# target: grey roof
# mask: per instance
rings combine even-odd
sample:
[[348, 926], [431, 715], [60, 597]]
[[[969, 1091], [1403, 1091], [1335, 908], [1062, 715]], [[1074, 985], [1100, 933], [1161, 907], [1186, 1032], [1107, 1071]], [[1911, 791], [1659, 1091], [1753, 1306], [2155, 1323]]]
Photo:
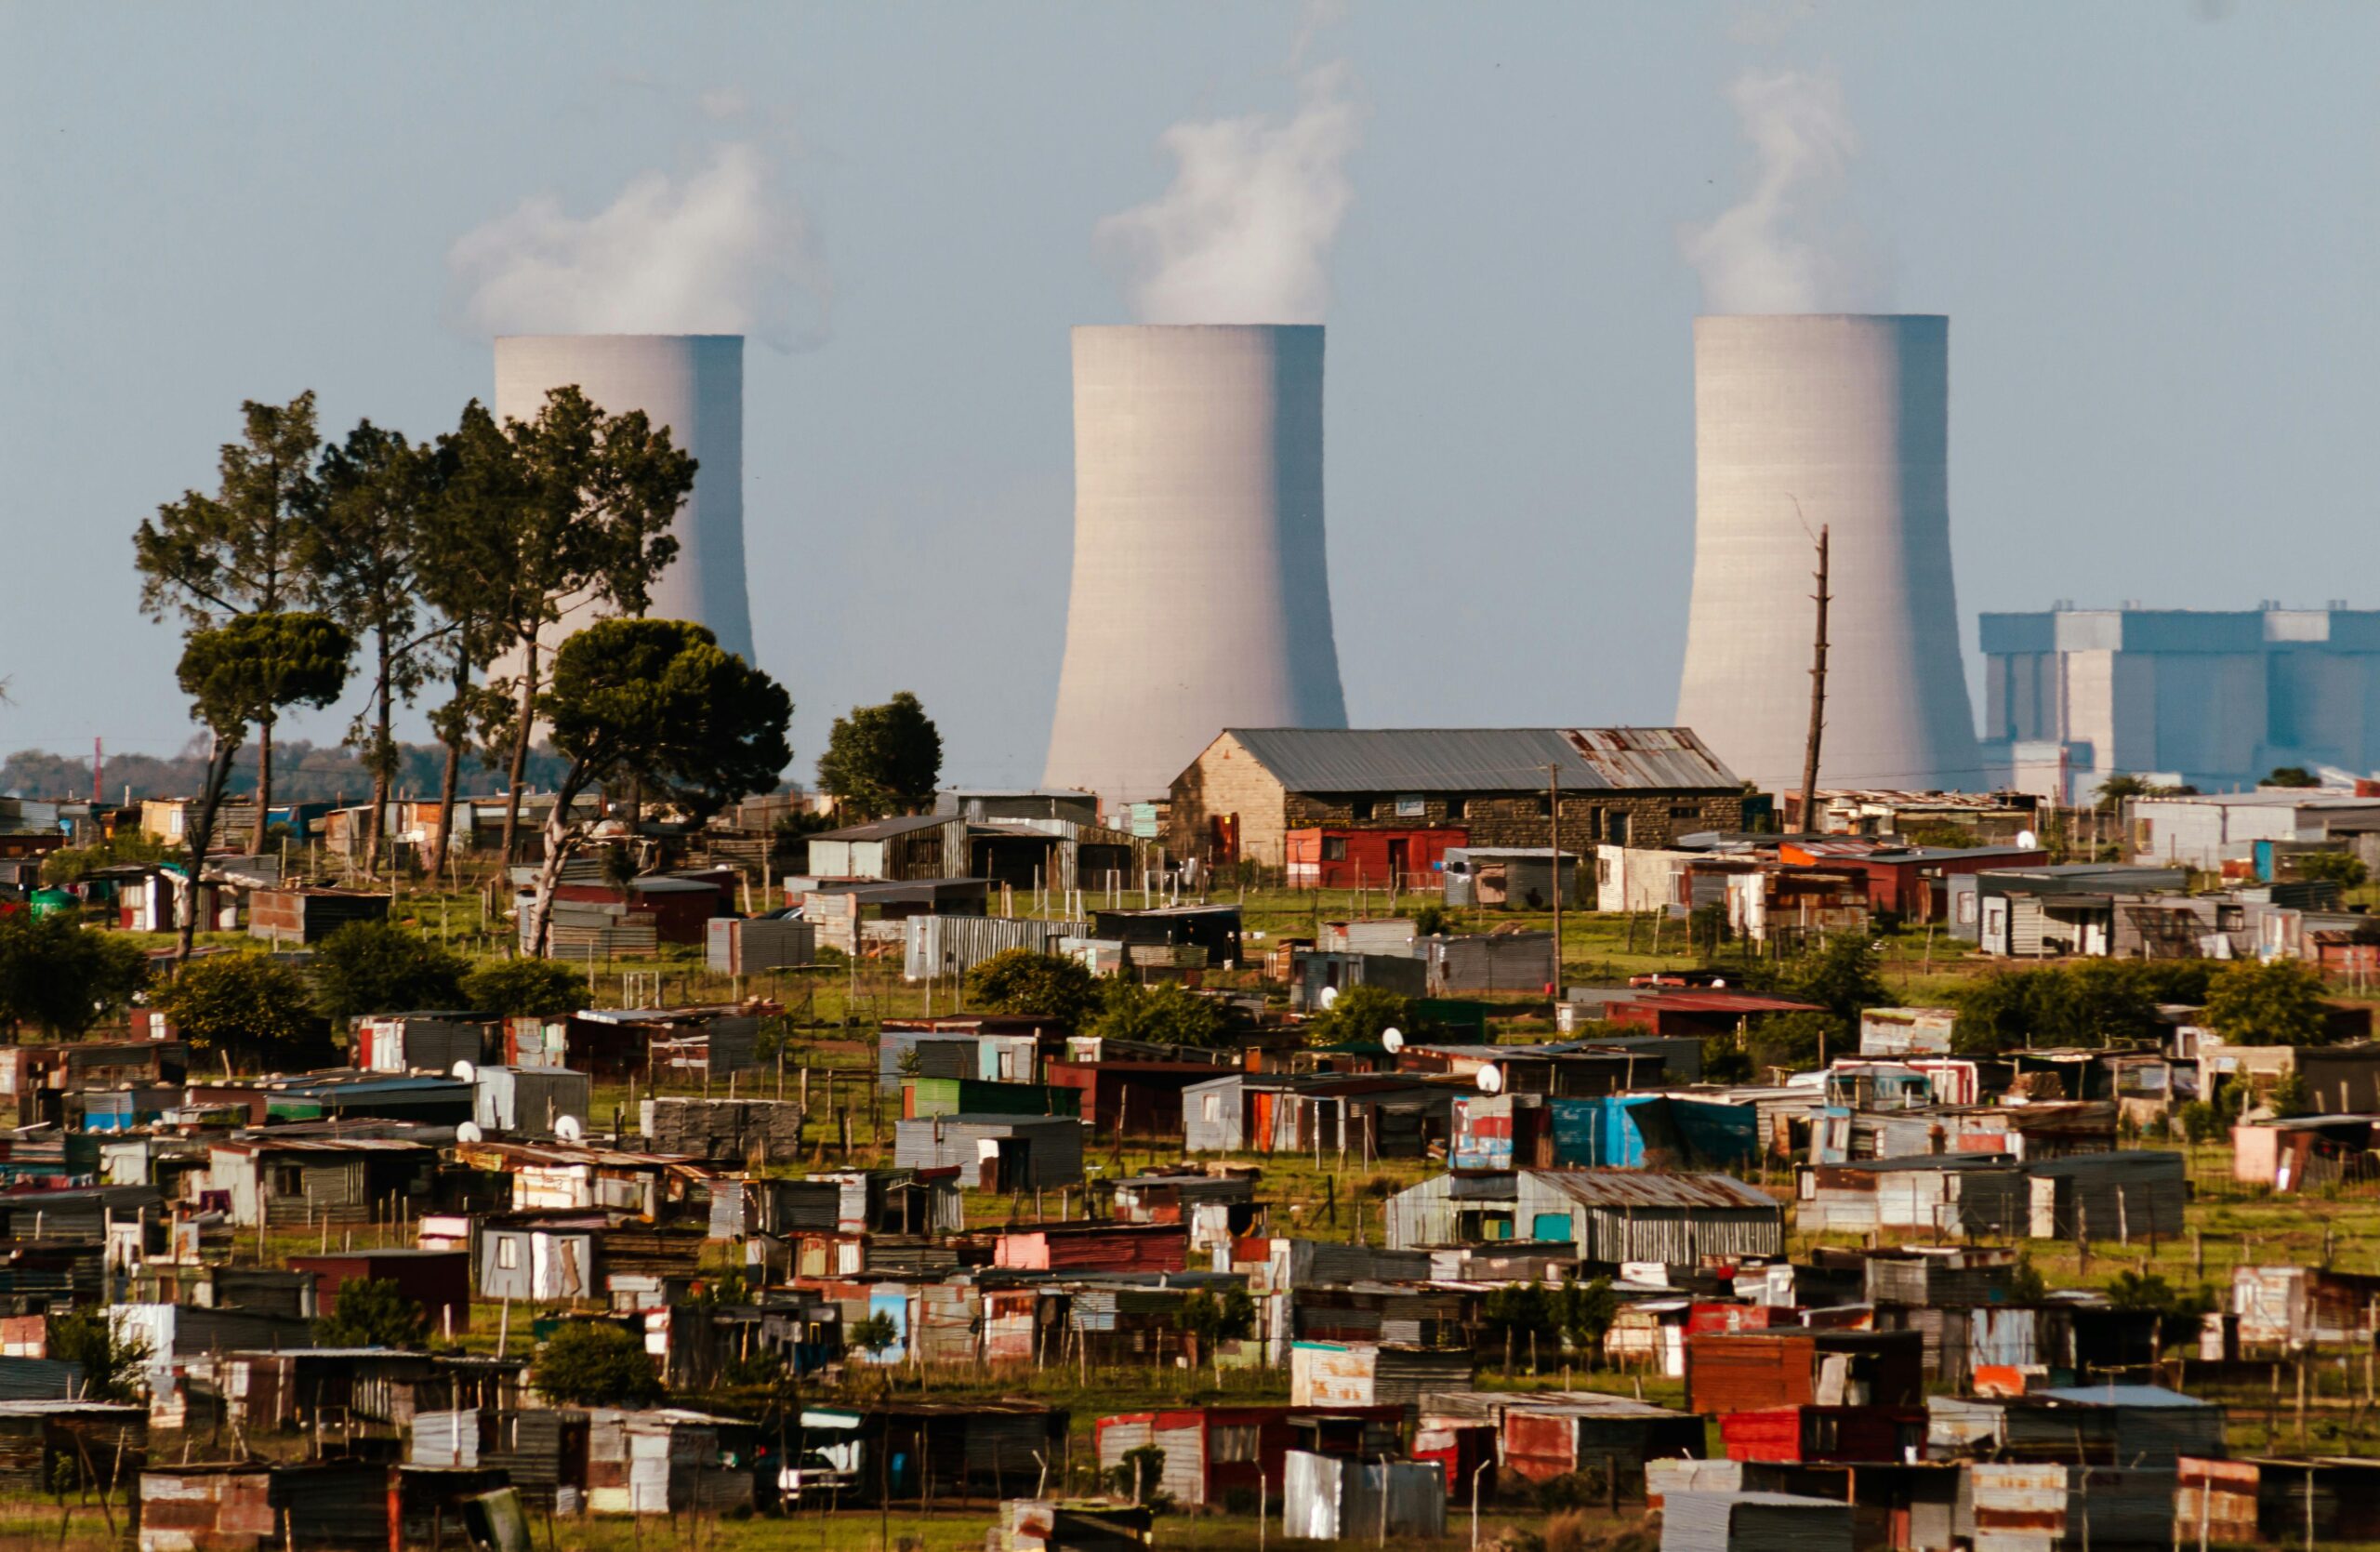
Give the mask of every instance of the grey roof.
[[2102, 1385], [2049, 1389], [2037, 1393], [2048, 1399], [2069, 1402], [2152, 1408], [2192, 1409], [2212, 1405], [2205, 1399], [2158, 1386], [2142, 1385]]
[[1562, 789], [1576, 791], [1627, 789], [1739, 789], [1741, 784], [1690, 730], [1681, 728], [1519, 729], [1232, 729], [1225, 730], [1289, 789], [1301, 791], [1533, 791], [1547, 786], [1549, 765], [1556, 766]]
[[866, 841], [890, 839], [900, 835], [940, 827], [950, 822], [956, 816], [929, 815], [890, 817], [813, 833], [802, 839], [813, 841]]

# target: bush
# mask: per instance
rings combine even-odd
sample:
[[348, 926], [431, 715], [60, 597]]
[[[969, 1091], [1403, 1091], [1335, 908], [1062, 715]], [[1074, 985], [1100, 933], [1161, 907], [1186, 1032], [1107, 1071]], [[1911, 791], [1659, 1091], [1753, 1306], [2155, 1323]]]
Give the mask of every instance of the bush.
[[653, 1360], [638, 1336], [617, 1325], [595, 1321], [572, 1321], [562, 1326], [538, 1352], [530, 1370], [533, 1384], [551, 1403], [562, 1406], [646, 1406], [657, 1401], [665, 1392]]
[[1392, 1027], [1410, 1034], [1413, 1028], [1412, 1001], [1378, 985], [1359, 984], [1341, 988], [1329, 1007], [1308, 1020], [1303, 1029], [1309, 1045], [1325, 1046], [1377, 1042], [1383, 1032]]
[[49, 1359], [81, 1364], [86, 1399], [127, 1403], [140, 1399], [140, 1373], [151, 1354], [145, 1339], [120, 1336], [113, 1329], [106, 1309], [91, 1309], [69, 1313], [53, 1313], [48, 1317], [46, 1351]]
[[2310, 852], [2297, 855], [2293, 860], [2297, 877], [2303, 881], [2334, 882], [2343, 890], [2356, 889], [2367, 882], [2368, 869], [2359, 857], [2345, 852]]
[[846, 1351], [856, 1350], [874, 1355], [892, 1346], [899, 1336], [898, 1329], [889, 1314], [877, 1313], [852, 1323], [844, 1332]]
[[63, 916], [37, 918], [20, 912], [0, 917], [0, 1017], [12, 1030], [29, 1024], [54, 1035], [80, 1035], [105, 1013], [122, 1010], [149, 980], [147, 953], [131, 938], [106, 932], [86, 930]]
[[562, 962], [527, 958], [487, 962], [468, 972], [459, 987], [466, 1004], [477, 1012], [505, 1017], [559, 1017], [587, 1007], [592, 1000], [585, 973]]
[[454, 1008], [463, 1001], [462, 980], [468, 967], [462, 957], [416, 933], [387, 922], [353, 922], [334, 931], [317, 946], [310, 967], [319, 1007], [332, 1020], [395, 1012]]
[[1092, 1022], [1089, 1032], [1105, 1039], [1210, 1048], [1224, 1043], [1229, 1021], [1221, 1004], [1170, 981], [1149, 985], [1116, 978], [1107, 984], [1101, 1012]]
[[426, 1344], [429, 1329], [428, 1313], [421, 1304], [403, 1295], [398, 1284], [390, 1279], [353, 1279], [341, 1284], [332, 1314], [318, 1319], [314, 1325], [315, 1339], [319, 1346], [337, 1347], [376, 1346], [414, 1349]]
[[1098, 978], [1078, 960], [1016, 948], [995, 954], [978, 963], [966, 976], [965, 990], [969, 1004], [982, 1011], [1049, 1018], [1070, 1029], [1078, 1028], [1099, 1006], [1102, 995]]
[[2202, 1100], [2186, 1102], [2178, 1110], [2178, 1120], [2183, 1135], [2189, 1143], [2202, 1144], [2218, 1140], [2225, 1134], [2227, 1128], [2226, 1119], [2214, 1104]]
[[1420, 907], [1410, 914], [1417, 936], [1436, 936], [1446, 935], [1453, 929], [1454, 922], [1451, 914], [1442, 904], [1429, 903]]
[[2268, 962], [2241, 961], [2224, 964], [2209, 982], [2205, 1001], [2205, 1023], [2229, 1043], [2253, 1045], [2299, 1045], [2323, 1043], [2327, 1039], [2326, 1011], [2322, 1002], [2323, 983], [2316, 974], [2294, 960], [2278, 960]]
[[243, 952], [192, 959], [153, 996], [153, 1002], [194, 1051], [236, 1053], [254, 1056], [271, 1066], [288, 1066], [306, 1058], [319, 1042], [319, 1027], [311, 1012], [312, 986], [298, 971], [260, 953]]
[[2085, 1047], [2158, 1041], [2165, 1031], [2159, 1004], [2202, 1002], [2215, 967], [2203, 961], [2168, 962], [2094, 960], [2076, 966], [1999, 971], [1977, 979], [1958, 995], [1954, 1047], [1964, 1055], [1988, 1055], [2027, 1044]]

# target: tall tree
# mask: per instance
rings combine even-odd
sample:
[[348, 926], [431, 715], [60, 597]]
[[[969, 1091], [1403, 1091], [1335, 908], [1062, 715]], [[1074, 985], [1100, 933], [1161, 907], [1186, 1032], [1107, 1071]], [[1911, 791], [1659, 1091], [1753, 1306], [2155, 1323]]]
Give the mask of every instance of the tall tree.
[[235, 754], [249, 728], [290, 705], [326, 706], [336, 699], [345, 683], [354, 648], [352, 637], [329, 617], [309, 613], [258, 613], [237, 616], [222, 625], [191, 631], [178, 670], [181, 688], [192, 697], [192, 713], [215, 740], [196, 813], [186, 826], [189, 900], [181, 914], [178, 959], [187, 962], [192, 950], [205, 857]]
[[898, 812], [918, 812], [931, 805], [941, 771], [942, 745], [938, 731], [914, 693], [902, 690], [882, 705], [855, 707], [848, 717], [834, 721], [826, 751], [818, 760], [819, 787], [836, 799], [839, 811], [868, 819]]
[[319, 579], [324, 605], [351, 633], [370, 640], [370, 693], [349, 735], [349, 744], [360, 749], [374, 785], [364, 848], [366, 872], [377, 871], [399, 755], [391, 726], [394, 704], [412, 701], [430, 670], [431, 647], [455, 630], [443, 618], [424, 622], [418, 604], [418, 556], [441, 465], [430, 450], [366, 420], [323, 452], [317, 474], [319, 497], [310, 514], [299, 556], [306, 570]]
[[565, 861], [583, 841], [588, 826], [571, 817], [573, 801], [602, 782], [635, 782], [693, 815], [705, 816], [747, 794], [773, 789], [792, 755], [786, 736], [793, 709], [788, 694], [771, 678], [719, 647], [707, 628], [677, 620], [614, 619], [596, 623], [568, 638], [555, 657], [551, 685], [529, 710], [549, 724], [554, 746], [571, 763], [558, 788], [545, 834], [545, 858], [537, 875], [527, 940], [536, 954], [545, 950], [553, 894]]
[[499, 733], [509, 746], [503, 847], [512, 853], [544, 667], [542, 637], [568, 610], [592, 602], [633, 616], [647, 607], [652, 581], [678, 552], [668, 527], [694, 485], [696, 460], [673, 445], [668, 428], [654, 428], [641, 412], [608, 417], [574, 387], [552, 390], [535, 421], [498, 423], [476, 400], [466, 407], [460, 426], [439, 444], [446, 465], [443, 496], [435, 506], [425, 580], [429, 593], [449, 615], [469, 622], [481, 665], [504, 660], [510, 718]]
[[[141, 609], [154, 619], [178, 610], [199, 627], [241, 615], [273, 613], [303, 606], [314, 599], [302, 562], [308, 517], [320, 497], [313, 469], [318, 445], [314, 393], [310, 390], [284, 405], [244, 402], [244, 441], [223, 444], [218, 457], [218, 492], [211, 497], [190, 489], [180, 500], [161, 505], [154, 519], [144, 520], [135, 537], [136, 564], [142, 576]], [[259, 738], [257, 817], [251, 845], [263, 851], [271, 796], [273, 711], [270, 707], [256, 722]]]

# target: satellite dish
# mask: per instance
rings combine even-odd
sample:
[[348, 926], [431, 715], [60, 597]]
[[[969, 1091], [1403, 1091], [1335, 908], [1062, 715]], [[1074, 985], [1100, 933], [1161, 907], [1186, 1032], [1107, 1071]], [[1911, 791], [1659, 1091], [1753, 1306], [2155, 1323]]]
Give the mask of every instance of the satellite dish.
[[1714, 977], [1710, 985], [1714, 989], [1726, 989], [1726, 983], [1724, 977]]
[[2016, 840], [2016, 845], [2022, 848], [2036, 848], [2039, 843], [2037, 834], [2031, 829], [2019, 830]]
[[1477, 1088], [1484, 1094], [1492, 1095], [1500, 1093], [1504, 1083], [1501, 1069], [1492, 1066], [1484, 1066], [1477, 1072], [1475, 1081]]
[[459, 1143], [477, 1143], [484, 1140], [485, 1134], [483, 1128], [475, 1122], [467, 1121], [458, 1124], [456, 1133], [456, 1140]]
[[477, 1069], [474, 1064], [467, 1060], [458, 1060], [452, 1068], [451, 1074], [454, 1078], [467, 1083], [475, 1081]]
[[1319, 992], [1318, 1002], [1325, 1010], [1331, 1008], [1339, 999], [1340, 993], [1338, 988], [1327, 987]]
[[1400, 1029], [1391, 1027], [1382, 1032], [1381, 1042], [1384, 1049], [1393, 1054], [1401, 1051], [1405, 1042], [1405, 1039]]
[[556, 1136], [566, 1142], [576, 1142], [584, 1137], [584, 1124], [578, 1118], [567, 1114], [558, 1117], [555, 1122]]

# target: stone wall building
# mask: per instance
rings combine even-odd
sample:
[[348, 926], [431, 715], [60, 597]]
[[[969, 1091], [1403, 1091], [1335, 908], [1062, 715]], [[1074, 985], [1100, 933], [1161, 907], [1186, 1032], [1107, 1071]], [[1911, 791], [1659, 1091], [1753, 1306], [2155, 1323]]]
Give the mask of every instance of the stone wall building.
[[1474, 847], [1547, 846], [1558, 787], [1560, 847], [1588, 856], [1598, 843], [1662, 846], [1682, 833], [1750, 829], [1768, 812], [1768, 799], [1747, 789], [1689, 730], [1679, 728], [1436, 730], [1225, 729], [1173, 783], [1170, 790], [1168, 849], [1212, 867], [1283, 864], [1286, 832], [1318, 827], [1398, 829], [1459, 826]]

